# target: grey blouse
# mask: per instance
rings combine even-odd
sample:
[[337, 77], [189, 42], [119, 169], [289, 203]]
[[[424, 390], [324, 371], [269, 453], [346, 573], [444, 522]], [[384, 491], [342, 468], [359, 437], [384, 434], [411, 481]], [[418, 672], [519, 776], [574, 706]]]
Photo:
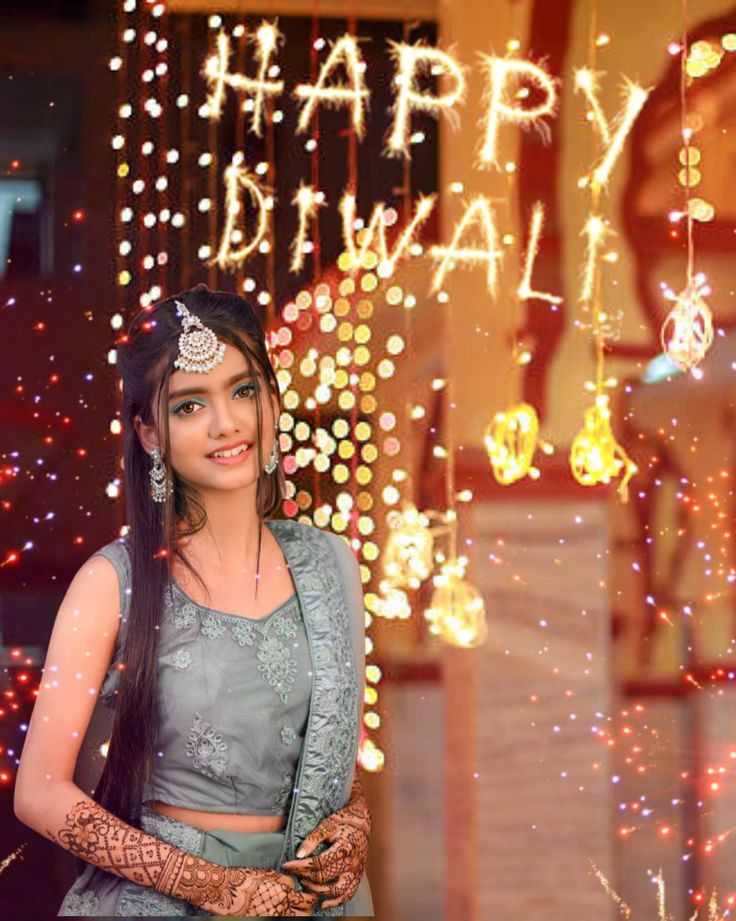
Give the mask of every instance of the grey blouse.
[[[266, 815], [287, 815], [307, 721], [312, 683], [311, 657], [297, 594], [293, 595], [263, 619], [256, 620], [211, 609], [193, 602], [173, 580], [165, 592], [158, 650], [157, 756], [151, 780], [144, 790], [144, 801], [155, 800], [205, 811]], [[96, 552], [113, 562], [120, 581], [122, 618], [111, 666], [101, 687], [100, 700], [109, 707], [115, 706], [130, 595], [130, 565], [124, 539], [113, 541]]]

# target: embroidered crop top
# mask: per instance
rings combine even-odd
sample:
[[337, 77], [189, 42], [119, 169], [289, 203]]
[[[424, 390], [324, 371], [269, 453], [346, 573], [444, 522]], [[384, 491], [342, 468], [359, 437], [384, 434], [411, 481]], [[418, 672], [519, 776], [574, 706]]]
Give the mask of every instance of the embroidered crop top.
[[[296, 593], [261, 620], [223, 613], [197, 604], [172, 580], [165, 591], [158, 650], [157, 756], [152, 777], [144, 789], [144, 801], [155, 800], [203, 811], [264, 815], [287, 814], [307, 723], [312, 681], [311, 657], [299, 602]], [[124, 539], [111, 542], [96, 552], [113, 562], [120, 582], [122, 618], [113, 658], [100, 692], [100, 701], [114, 708], [130, 594], [130, 564]]]

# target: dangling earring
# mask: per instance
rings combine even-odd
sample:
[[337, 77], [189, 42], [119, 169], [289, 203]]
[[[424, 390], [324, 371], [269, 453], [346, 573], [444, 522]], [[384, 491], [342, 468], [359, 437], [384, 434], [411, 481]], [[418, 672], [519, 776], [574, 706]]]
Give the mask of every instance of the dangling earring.
[[158, 448], [153, 448], [150, 454], [154, 463], [149, 473], [150, 479], [150, 490], [153, 501], [161, 503], [166, 501], [167, 493], [170, 497], [173, 491], [173, 485], [170, 480], [167, 482], [167, 472]]
[[264, 471], [268, 474], [272, 474], [278, 465], [279, 461], [279, 457], [277, 449], [278, 433], [274, 440], [269, 458], [264, 467]]

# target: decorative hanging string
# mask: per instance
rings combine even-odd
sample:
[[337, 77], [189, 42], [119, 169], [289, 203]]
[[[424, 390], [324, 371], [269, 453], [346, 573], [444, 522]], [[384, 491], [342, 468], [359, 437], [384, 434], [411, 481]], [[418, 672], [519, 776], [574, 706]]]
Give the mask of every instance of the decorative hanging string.
[[694, 177], [692, 170], [693, 155], [691, 145], [692, 130], [688, 124], [687, 71], [689, 54], [688, 39], [688, 13], [687, 0], [681, 0], [680, 95], [681, 134], [684, 158], [684, 165], [685, 207], [687, 257], [685, 287], [678, 296], [665, 287], [665, 297], [675, 303], [661, 327], [661, 341], [664, 352], [684, 371], [694, 371], [709, 349], [713, 339], [713, 326], [711, 310], [703, 298], [708, 292], [703, 274], [694, 275], [694, 216], [691, 198], [691, 188]]
[[[577, 482], [586, 487], [608, 482], [621, 474], [618, 490], [622, 502], [628, 502], [628, 483], [638, 468], [630, 459], [621, 445], [616, 441], [611, 428], [611, 414], [608, 395], [603, 391], [615, 385], [616, 379], [604, 379], [605, 341], [604, 315], [601, 304], [601, 279], [599, 250], [606, 233], [605, 223], [600, 212], [600, 196], [603, 184], [599, 177], [600, 166], [591, 172], [588, 183], [590, 191], [590, 213], [585, 229], [588, 250], [583, 285], [584, 309], [591, 315], [590, 324], [594, 341], [596, 361], [595, 380], [592, 384], [595, 402], [584, 411], [584, 425], [573, 440], [570, 451], [570, 469]], [[588, 61], [591, 80], [595, 79], [597, 37], [597, 2], [592, 0], [590, 7]], [[593, 115], [597, 125], [604, 135], [607, 131], [597, 109], [593, 106]]]

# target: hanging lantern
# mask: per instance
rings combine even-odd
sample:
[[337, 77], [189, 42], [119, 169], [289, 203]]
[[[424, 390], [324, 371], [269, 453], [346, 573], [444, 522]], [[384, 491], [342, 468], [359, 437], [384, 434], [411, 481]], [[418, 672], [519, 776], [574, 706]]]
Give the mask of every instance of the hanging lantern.
[[373, 613], [377, 616], [387, 619], [396, 619], [405, 620], [411, 617], [412, 609], [405, 591], [392, 587], [387, 581], [382, 580], [379, 587], [382, 594], [373, 602]]
[[498, 412], [486, 429], [484, 436], [484, 442], [495, 478], [501, 485], [509, 485], [528, 475], [536, 479], [539, 475], [539, 470], [531, 464], [537, 445], [539, 425], [535, 408], [526, 402], [510, 407], [507, 411]]
[[699, 275], [690, 281], [684, 290], [676, 296], [670, 291], [665, 291], [665, 296], [670, 300], [674, 300], [675, 304], [662, 325], [661, 334], [662, 345], [665, 352], [683, 371], [690, 371], [701, 362], [711, 345], [713, 338], [712, 314], [703, 296], [707, 291], [704, 275]]
[[397, 589], [417, 589], [421, 583], [429, 577], [433, 567], [433, 551], [434, 539], [429, 527], [429, 519], [410, 502], [402, 502], [401, 511], [393, 510], [385, 517], [390, 529], [382, 559], [382, 566], [386, 584]]
[[570, 462], [571, 470], [578, 483], [585, 486], [607, 484], [624, 470], [623, 478], [619, 486], [619, 494], [625, 503], [628, 499], [628, 481], [638, 469], [614, 437], [610, 425], [609, 396], [602, 394], [598, 394], [594, 405], [585, 410], [583, 427], [573, 441], [570, 454]]
[[430, 623], [430, 632], [439, 636], [442, 640], [450, 645], [462, 648], [473, 648], [483, 643], [487, 636], [487, 629], [484, 600], [478, 590], [463, 578], [467, 562], [467, 557], [450, 558], [442, 566], [440, 571], [433, 579], [434, 589], [430, 606], [425, 612], [425, 617]]

